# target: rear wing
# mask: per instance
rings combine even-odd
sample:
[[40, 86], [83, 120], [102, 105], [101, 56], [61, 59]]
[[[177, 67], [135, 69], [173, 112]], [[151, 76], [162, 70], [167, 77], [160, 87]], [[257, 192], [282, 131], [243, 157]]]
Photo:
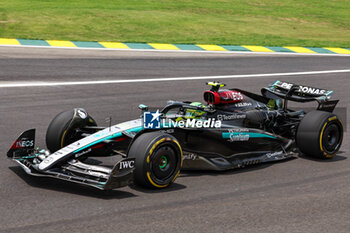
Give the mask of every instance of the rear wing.
[[267, 87], [260, 89], [263, 96], [274, 99], [281, 98], [285, 100], [285, 104], [284, 108], [287, 108], [287, 100], [298, 102], [306, 102], [317, 101], [319, 105], [317, 110], [320, 110], [332, 112], [339, 100], [330, 101], [331, 96], [334, 92], [329, 90], [319, 88], [301, 85], [286, 82], [282, 81], [277, 81]]

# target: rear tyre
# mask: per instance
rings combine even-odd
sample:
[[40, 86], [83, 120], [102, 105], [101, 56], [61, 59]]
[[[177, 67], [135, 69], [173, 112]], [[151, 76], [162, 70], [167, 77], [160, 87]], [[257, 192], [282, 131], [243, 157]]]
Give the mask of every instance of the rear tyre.
[[152, 132], [140, 135], [132, 144], [128, 153], [128, 157], [135, 158], [135, 165], [134, 180], [135, 184], [150, 188], [159, 189], [167, 187], [175, 181], [181, 170], [183, 157], [181, 147], [177, 140], [172, 136], [168, 134], [159, 132]]
[[334, 157], [339, 150], [342, 143], [344, 129], [342, 123], [336, 115], [328, 112], [320, 111], [313, 111], [306, 114], [306, 115], [299, 124], [296, 137], [296, 141], [297, 145], [302, 153], [318, 158], [324, 159]]
[[85, 110], [81, 108], [77, 108], [69, 111], [65, 111], [60, 113], [53, 119], [48, 127], [46, 134], [46, 143], [47, 147], [50, 151], [52, 153], [82, 138], [81, 134], [78, 133], [77, 130], [86, 126], [97, 126], [95, 120], [89, 116]]

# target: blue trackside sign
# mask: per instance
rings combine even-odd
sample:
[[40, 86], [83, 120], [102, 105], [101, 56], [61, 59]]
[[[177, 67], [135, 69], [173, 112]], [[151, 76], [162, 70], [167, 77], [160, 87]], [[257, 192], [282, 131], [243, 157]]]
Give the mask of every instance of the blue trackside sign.
[[153, 129], [157, 129], [161, 128], [161, 123], [160, 119], [161, 113], [160, 114], [158, 109], [156, 112], [144, 112], [143, 115], [143, 124], [144, 128]]

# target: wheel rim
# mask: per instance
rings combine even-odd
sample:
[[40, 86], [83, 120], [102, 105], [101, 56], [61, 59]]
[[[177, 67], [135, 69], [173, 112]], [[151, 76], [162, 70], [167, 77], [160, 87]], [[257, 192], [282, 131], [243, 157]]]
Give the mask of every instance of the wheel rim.
[[322, 139], [322, 143], [324, 148], [327, 152], [331, 154], [336, 152], [338, 149], [340, 145], [341, 139], [341, 131], [338, 125], [334, 123], [330, 124], [329, 124], [324, 131]]
[[153, 175], [156, 180], [160, 181], [160, 183], [166, 182], [169, 179], [174, 175], [177, 167], [177, 154], [175, 150], [172, 146], [168, 145], [161, 145], [153, 154], [151, 164], [151, 170]]
[[161, 170], [166, 168], [167, 164], [168, 164], [167, 157], [163, 155], [161, 158], [161, 160], [159, 166], [159, 167]]

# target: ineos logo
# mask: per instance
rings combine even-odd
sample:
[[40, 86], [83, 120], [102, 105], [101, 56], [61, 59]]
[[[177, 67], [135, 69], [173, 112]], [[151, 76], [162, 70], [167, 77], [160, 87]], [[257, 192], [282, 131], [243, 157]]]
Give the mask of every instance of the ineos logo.
[[226, 91], [228, 92], [223, 92], [222, 95], [222, 97], [229, 99], [235, 100], [239, 101], [237, 100], [243, 100], [243, 97], [241, 93], [239, 92], [230, 92]]
[[23, 148], [30, 147], [34, 146], [34, 141], [32, 140], [28, 140], [26, 141], [17, 141], [16, 144], [16, 148]]

